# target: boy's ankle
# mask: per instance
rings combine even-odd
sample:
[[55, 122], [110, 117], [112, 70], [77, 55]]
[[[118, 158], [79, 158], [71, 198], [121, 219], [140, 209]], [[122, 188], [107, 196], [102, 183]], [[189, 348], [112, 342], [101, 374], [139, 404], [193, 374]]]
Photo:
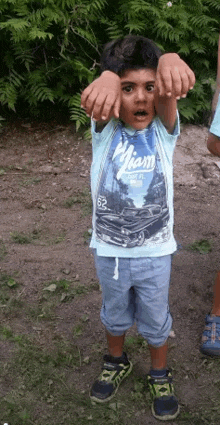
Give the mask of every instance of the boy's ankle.
[[129, 363], [127, 356], [125, 352], [124, 353], [123, 351], [121, 356], [113, 356], [110, 354], [105, 355], [104, 357], [105, 361], [107, 360], [109, 362], [118, 364], [123, 363], [127, 364], [128, 363]]
[[112, 352], [107, 353], [110, 354], [108, 355], [114, 358], [121, 358], [123, 355], [123, 350], [121, 353], [117, 352], [116, 353]]
[[155, 378], [164, 377], [167, 375], [167, 370], [166, 368], [162, 369], [157, 369], [151, 368], [150, 373], [149, 373], [151, 377]]

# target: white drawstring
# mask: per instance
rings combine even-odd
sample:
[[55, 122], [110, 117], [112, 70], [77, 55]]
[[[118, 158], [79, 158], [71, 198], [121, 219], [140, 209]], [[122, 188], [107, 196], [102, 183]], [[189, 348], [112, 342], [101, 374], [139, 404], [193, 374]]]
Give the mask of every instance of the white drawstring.
[[119, 262], [119, 260], [117, 256], [115, 259], [115, 266], [113, 279], [118, 280], [119, 274], [118, 268]]

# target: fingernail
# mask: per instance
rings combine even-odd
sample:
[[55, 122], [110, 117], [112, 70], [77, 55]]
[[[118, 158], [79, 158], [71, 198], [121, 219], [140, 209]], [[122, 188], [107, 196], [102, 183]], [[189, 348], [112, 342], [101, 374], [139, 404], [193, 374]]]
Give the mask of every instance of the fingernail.
[[106, 116], [102, 116], [101, 118], [102, 120], [106, 120]]
[[186, 94], [185, 94], [181, 96], [183, 97], [181, 98], [186, 98]]
[[90, 115], [88, 114], [85, 115], [90, 118]]
[[180, 98], [180, 96], [177, 96], [176, 99], [179, 100]]

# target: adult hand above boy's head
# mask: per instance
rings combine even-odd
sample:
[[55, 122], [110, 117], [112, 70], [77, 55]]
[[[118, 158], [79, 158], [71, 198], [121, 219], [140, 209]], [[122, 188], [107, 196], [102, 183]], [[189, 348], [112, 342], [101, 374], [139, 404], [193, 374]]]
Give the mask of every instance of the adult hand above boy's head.
[[121, 103], [121, 86], [120, 77], [116, 74], [110, 71], [104, 71], [99, 78], [92, 82], [83, 92], [81, 98], [81, 107], [85, 110], [87, 115], [91, 117], [96, 121], [107, 121], [113, 116], [118, 119]]
[[156, 85], [158, 89], [159, 96], [166, 96], [170, 97], [173, 96], [178, 99], [181, 97], [185, 97], [190, 89], [192, 89], [195, 83], [195, 76], [193, 71], [189, 67], [177, 54], [173, 53], [169, 53], [161, 56], [159, 60], [157, 69], [156, 78]]

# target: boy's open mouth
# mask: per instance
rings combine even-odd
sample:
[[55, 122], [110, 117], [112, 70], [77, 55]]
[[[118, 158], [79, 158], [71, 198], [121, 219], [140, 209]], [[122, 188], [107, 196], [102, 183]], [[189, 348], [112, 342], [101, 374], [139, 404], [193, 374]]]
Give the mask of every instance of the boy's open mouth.
[[136, 116], [144, 116], [148, 115], [146, 111], [144, 110], [139, 110], [133, 114]]

